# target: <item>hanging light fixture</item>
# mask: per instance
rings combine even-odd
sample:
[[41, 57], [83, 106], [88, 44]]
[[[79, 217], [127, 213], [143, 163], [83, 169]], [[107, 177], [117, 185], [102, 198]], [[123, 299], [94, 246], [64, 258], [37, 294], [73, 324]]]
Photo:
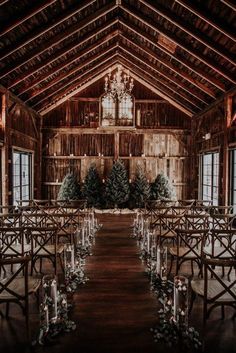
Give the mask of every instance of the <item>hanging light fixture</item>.
[[114, 99], [116, 99], [120, 100], [130, 94], [134, 86], [133, 80], [130, 76], [129, 70], [128, 69], [127, 74], [122, 72], [122, 66], [118, 65], [117, 71], [112, 77], [111, 73], [111, 69], [109, 69], [108, 77], [107, 75], [105, 78], [105, 83], [104, 90], [105, 88], [105, 93], [110, 96]]

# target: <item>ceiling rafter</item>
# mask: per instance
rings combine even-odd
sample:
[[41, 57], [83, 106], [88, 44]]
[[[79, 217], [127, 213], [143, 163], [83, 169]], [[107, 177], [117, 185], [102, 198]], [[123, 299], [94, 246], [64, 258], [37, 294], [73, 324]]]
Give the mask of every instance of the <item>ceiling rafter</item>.
[[201, 32], [195, 27], [192, 27], [187, 24], [183, 22], [183, 20], [165, 9], [164, 7], [159, 4], [156, 6], [154, 1], [150, 0], [149, 1], [143, 0], [139, 0], [139, 2], [143, 4], [151, 10], [158, 14], [159, 15], [164, 18], [172, 24], [173, 24], [177, 27], [208, 48], [213, 51], [236, 67], [235, 55], [234, 57], [230, 52], [226, 52], [223, 46], [219, 45], [213, 41]]
[[[138, 61], [145, 65], [154, 71], [160, 76], [160, 75], [164, 77], [165, 79], [169, 80], [168, 82], [164, 82], [158, 78], [155, 77], [160, 83], [169, 88], [169, 81], [170, 81], [181, 89], [187, 92], [187, 93], [191, 93], [191, 95], [197, 99], [197, 100], [205, 105], [207, 105], [207, 102], [203, 101], [190, 90], [192, 89], [188, 89], [181, 85], [168, 75], [162, 74], [160, 70], [157, 69], [155, 65], [150, 62], [150, 63], [143, 61], [146, 59], [144, 59], [137, 53], [135, 52], [134, 54], [131, 50], [130, 52], [128, 47], [126, 47], [120, 46], [122, 50], [126, 52], [128, 55], [133, 57], [134, 61], [138, 59]], [[198, 108], [200, 106], [192, 100], [190, 102], [189, 98], [184, 95], [178, 91], [178, 95], [179, 93], [183, 98], [187, 100], [193, 105]]]
[[[183, 75], [181, 70], [180, 70], [176, 68], [167, 61], [162, 59], [155, 53], [146, 46], [145, 46], [141, 44], [137, 44], [133, 41], [130, 40], [129, 37], [123, 34], [119, 35], [132, 45], [134, 46], [138, 49], [142, 49], [152, 58], [166, 67], [172, 72], [176, 73], [177, 75], [190, 83], [196, 87], [199, 91], [203, 92], [209, 96], [210, 96], [215, 99], [215, 95], [216, 94], [212, 93], [210, 95], [209, 90], [204, 90], [201, 86], [197, 85], [193, 79], [188, 75]], [[202, 94], [198, 93], [199, 100], [200, 98], [204, 103], [208, 104], [208, 103]], [[179, 84], [183, 86], [183, 82], [182, 84], [180, 80]], [[173, 77], [174, 81], [175, 80], [177, 79]]]
[[110, 69], [113, 71], [117, 66], [118, 60], [114, 60], [110, 67], [107, 63], [107, 65], [105, 69], [100, 70], [94, 74], [91, 75], [90, 80], [83, 79], [85, 80], [81, 82], [81, 85], [71, 92], [68, 93], [56, 101], [44, 107], [43, 107], [37, 111], [43, 116], [67, 100], [97, 81], [103, 77], [108, 74]]
[[[42, 108], [39, 111], [42, 116], [43, 116], [64, 102], [68, 99], [77, 94], [83, 90], [109, 73], [109, 69], [113, 70], [117, 68], [117, 64], [123, 64], [125, 67], [130, 69], [130, 65], [126, 64], [124, 59], [118, 57], [115, 62], [114, 65], [110, 67], [108, 63], [106, 68], [98, 71], [91, 75], [89, 81], [86, 77], [83, 82], [82, 80], [80, 86], [76, 88], [73, 92], [68, 93], [66, 96], [62, 97], [52, 104]], [[180, 110], [188, 116], [192, 118], [193, 114], [178, 103], [169, 97], [164, 94], [150, 83], [146, 80], [140, 77], [140, 74], [135, 74], [134, 70], [129, 70], [132, 71], [132, 77], [139, 82], [144, 85], [149, 89], [156, 94], [160, 96], [178, 109]]]
[[46, 33], [65, 21], [76, 14], [81, 11], [85, 8], [89, 6], [97, 0], [93, 0], [87, 1], [83, 0], [82, 5], [80, 1], [75, 7], [75, 8], [70, 9], [66, 12], [63, 12], [61, 16], [60, 15], [54, 23], [50, 23], [40, 28], [34, 32], [30, 33], [28, 38], [24, 39], [24, 38], [20, 41], [18, 41], [18, 44], [10, 47], [9, 49], [4, 52], [0, 54], [0, 60], [2, 60], [15, 52], [23, 47], [24, 47], [29, 44], [33, 41]]
[[[93, 62], [93, 61], [98, 59], [110, 52], [117, 47], [118, 47], [117, 43], [114, 44], [108, 47], [99, 54], [94, 57], [90, 58], [84, 62], [81, 63], [77, 66], [67, 72], [66, 72], [50, 81], [41, 89], [37, 90], [30, 95], [26, 100], [23, 99], [25, 103], [30, 101], [33, 99], [37, 96], [43, 93], [55, 85], [74, 74], [85, 67]], [[96, 49], [94, 48], [89, 51]], [[97, 47], [101, 46], [101, 44], [98, 46]]]
[[95, 21], [99, 18], [104, 16], [111, 11], [117, 7], [113, 0], [111, 3], [101, 8], [97, 11], [89, 16], [80, 21], [63, 32], [63, 35], [60, 34], [52, 38], [46, 43], [44, 43], [32, 52], [30, 52], [26, 58], [22, 58], [19, 63], [18, 61], [11, 67], [8, 66], [5, 70], [0, 71], [0, 79], [6, 76], [13, 71], [14, 71], [27, 63], [31, 60], [36, 57], [60, 43], [66, 38], [76, 33]]
[[[61, 86], [60, 88], [55, 90], [54, 92], [49, 94], [45, 97], [38, 101], [34, 104], [32, 106], [33, 109], [47, 99], [51, 97], [57, 93], [58, 93], [58, 91], [62, 90]], [[102, 65], [116, 56], [117, 56], [117, 53], [114, 53], [114, 54], [110, 56], [101, 63], [96, 64], [92, 69], [93, 70], [101, 65]], [[68, 86], [70, 85], [81, 78], [80, 76], [73, 79], [68, 83], [67, 83], [63, 86], [63, 90]], [[81, 75], [83, 76], [85, 75], [89, 72], [86, 72]], [[89, 73], [91, 70], [90, 68]]]
[[232, 1], [226, 0], [220, 0], [220, 1], [229, 7], [236, 12], [236, 5], [231, 2]]
[[182, 58], [181, 59], [177, 57], [160, 45], [157, 41], [151, 40], [149, 36], [139, 27], [137, 27], [131, 24], [127, 24], [124, 20], [120, 19], [119, 22], [124, 26], [135, 33], [142, 38], [147, 41], [152, 45], [161, 50], [166, 54], [170, 56], [170, 57], [186, 67], [186, 68], [190, 70], [208, 82], [212, 85], [224, 92], [226, 91], [226, 89], [223, 83], [211, 76], [204, 72], [200, 68], [196, 67], [191, 67], [190, 63], [186, 60]]
[[165, 93], [156, 86], [153, 82], [151, 76], [149, 79], [147, 76], [147, 72], [143, 72], [141, 77], [138, 67], [137, 70], [133, 68], [132, 62], [130, 62], [125, 58], [120, 57], [122, 58], [118, 59], [120, 60], [120, 64], [121, 64], [129, 68], [130, 72], [132, 72], [132, 77], [136, 80], [141, 83], [146, 87], [167, 101], [178, 109], [183, 112], [190, 117], [193, 116], [194, 112], [189, 109], [189, 107], [185, 107], [182, 103], [178, 102], [177, 100]]
[[211, 15], [208, 10], [207, 17], [206, 14], [206, 9], [202, 9], [201, 10], [196, 1], [195, 3], [191, 2], [190, 4], [188, 0], [174, 0], [174, 1], [194, 14], [202, 20], [204, 21], [212, 27], [219, 31], [221, 33], [222, 33], [233, 41], [236, 42], [236, 38], [235, 34], [231, 29], [229, 26], [223, 25], [222, 21], [215, 16], [217, 15], [214, 15], [214, 19]]
[[[95, 31], [92, 31], [92, 35], [90, 32], [81, 38], [77, 44], [73, 43], [68, 46], [64, 47], [52, 56], [37, 65], [30, 68], [21, 75], [18, 75], [16, 79], [9, 84], [7, 88], [11, 88], [17, 85], [30, 76], [36, 73], [41, 70], [45, 67], [51, 64], [60, 58], [66, 55], [71, 51], [73, 51], [93, 38], [115, 24], [119, 22], [116, 18], [115, 20], [108, 21], [106, 25], [104, 27], [104, 25], [100, 28]], [[22, 94], [35, 85], [41, 82], [39, 77], [34, 80], [30, 82], [30, 87], [23, 88], [20, 92]], [[53, 73], [57, 72], [60, 65], [59, 65], [54, 69]]]
[[43, 0], [36, 4], [34, 7], [27, 10], [25, 10], [24, 15], [20, 18], [19, 19], [17, 14], [17, 17], [11, 22], [6, 24], [0, 31], [0, 37], [4, 35], [15, 28], [29, 19], [38, 13], [42, 11], [49, 6], [50, 6], [57, 1], [55, 0]]
[[230, 73], [226, 72], [223, 68], [218, 66], [218, 64], [213, 64], [209, 58], [206, 58], [194, 48], [190, 48], [185, 44], [183, 44], [179, 38], [169, 31], [160, 26], [160, 25], [149, 18], [147, 18], [144, 14], [140, 14], [137, 10], [125, 4], [125, 7], [124, 5], [120, 5], [120, 9], [121, 8], [132, 17], [143, 23], [148, 27], [157, 32], [163, 35], [178, 46], [189, 54], [197, 59], [216, 72], [230, 82], [236, 84], [236, 79], [232, 78], [232, 73], [230, 76]]
[[[133, 59], [129, 60], [126, 56], [121, 55], [123, 54], [119, 54], [121, 58], [125, 59], [129, 64], [130, 66], [130, 70], [134, 70], [133, 69], [135, 66], [137, 71], [141, 73], [142, 70], [142, 77], [149, 77], [149, 82], [157, 88], [165, 95], [174, 100], [181, 106], [186, 108], [190, 112], [194, 114], [197, 110], [201, 111], [201, 109], [187, 98], [180, 93], [180, 92], [173, 89], [168, 85], [158, 80], [156, 76], [154, 76], [146, 70], [135, 63], [134, 64]], [[169, 92], [168, 94], [163, 88], [158, 85], [160, 84], [180, 97], [178, 100], [177, 98], [171, 96]], [[192, 105], [192, 109], [184, 104], [184, 99], [188, 104]]]

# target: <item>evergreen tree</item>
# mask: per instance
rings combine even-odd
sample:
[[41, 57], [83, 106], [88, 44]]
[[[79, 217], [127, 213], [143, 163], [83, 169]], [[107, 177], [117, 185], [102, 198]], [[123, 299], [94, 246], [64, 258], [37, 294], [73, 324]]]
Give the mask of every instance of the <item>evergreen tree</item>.
[[64, 178], [58, 194], [58, 200], [78, 200], [80, 197], [80, 186], [77, 180], [77, 179], [76, 175], [72, 173], [68, 173]]
[[176, 198], [176, 193], [174, 188], [169, 178], [162, 173], [161, 173], [159, 174], [158, 174], [155, 180], [152, 185], [151, 189], [152, 199], [159, 200], [175, 200]]
[[144, 207], [145, 202], [150, 198], [150, 186], [140, 166], [138, 166], [136, 170], [136, 173], [134, 181], [132, 185], [132, 191], [131, 196], [133, 203], [135, 207]]
[[122, 161], [118, 161], [113, 164], [113, 165], [112, 169], [106, 183], [106, 192], [105, 190], [107, 204], [110, 206], [115, 206], [113, 207], [121, 206], [129, 200], [130, 190], [129, 181], [128, 179], [126, 170], [124, 165]]
[[88, 206], [100, 207], [102, 204], [102, 190], [103, 186], [95, 164], [91, 164], [91, 165], [86, 176], [82, 192], [83, 196], [87, 201]]

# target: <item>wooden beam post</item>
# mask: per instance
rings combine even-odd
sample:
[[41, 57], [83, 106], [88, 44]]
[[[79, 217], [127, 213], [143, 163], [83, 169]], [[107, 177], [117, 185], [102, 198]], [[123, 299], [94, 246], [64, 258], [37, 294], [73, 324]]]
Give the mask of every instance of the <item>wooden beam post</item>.
[[222, 166], [223, 166], [222, 171], [222, 205], [223, 205], [227, 206], [229, 202], [229, 174], [230, 170], [229, 165], [229, 159], [228, 138], [228, 131], [230, 127], [232, 114], [232, 97], [233, 96], [229, 95], [225, 98], [225, 111], [224, 132], [224, 139], [222, 147], [223, 147]]
[[7, 92], [2, 95], [2, 121], [4, 133], [4, 145], [2, 149], [2, 204], [4, 205], [8, 205], [9, 203], [9, 151], [9, 136], [8, 115], [8, 94]]

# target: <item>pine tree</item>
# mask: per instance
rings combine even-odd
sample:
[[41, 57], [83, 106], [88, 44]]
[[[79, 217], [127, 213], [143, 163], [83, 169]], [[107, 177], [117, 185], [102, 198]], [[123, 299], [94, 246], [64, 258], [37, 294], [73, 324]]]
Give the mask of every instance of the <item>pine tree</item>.
[[91, 165], [86, 176], [82, 192], [83, 196], [87, 201], [88, 206], [100, 207], [102, 204], [103, 194], [102, 196], [103, 187], [102, 182], [99, 175], [95, 164], [91, 164]]
[[150, 186], [140, 166], [138, 166], [136, 170], [136, 173], [134, 181], [132, 185], [132, 192], [131, 196], [133, 203], [135, 207], [144, 207], [145, 202], [150, 198]]
[[155, 180], [152, 185], [151, 190], [152, 199], [159, 200], [175, 200], [176, 198], [176, 193], [174, 188], [169, 178], [162, 173], [161, 173], [159, 174], [158, 174]]
[[76, 175], [72, 173], [68, 173], [64, 178], [58, 194], [58, 200], [78, 200], [80, 197], [80, 186], [77, 180], [77, 179]]
[[115, 207], [124, 205], [129, 199], [130, 192], [130, 188], [126, 170], [124, 165], [122, 161], [118, 161], [113, 164], [113, 165], [112, 169], [106, 183], [106, 193], [105, 191], [107, 204], [110, 206], [114, 206]]

